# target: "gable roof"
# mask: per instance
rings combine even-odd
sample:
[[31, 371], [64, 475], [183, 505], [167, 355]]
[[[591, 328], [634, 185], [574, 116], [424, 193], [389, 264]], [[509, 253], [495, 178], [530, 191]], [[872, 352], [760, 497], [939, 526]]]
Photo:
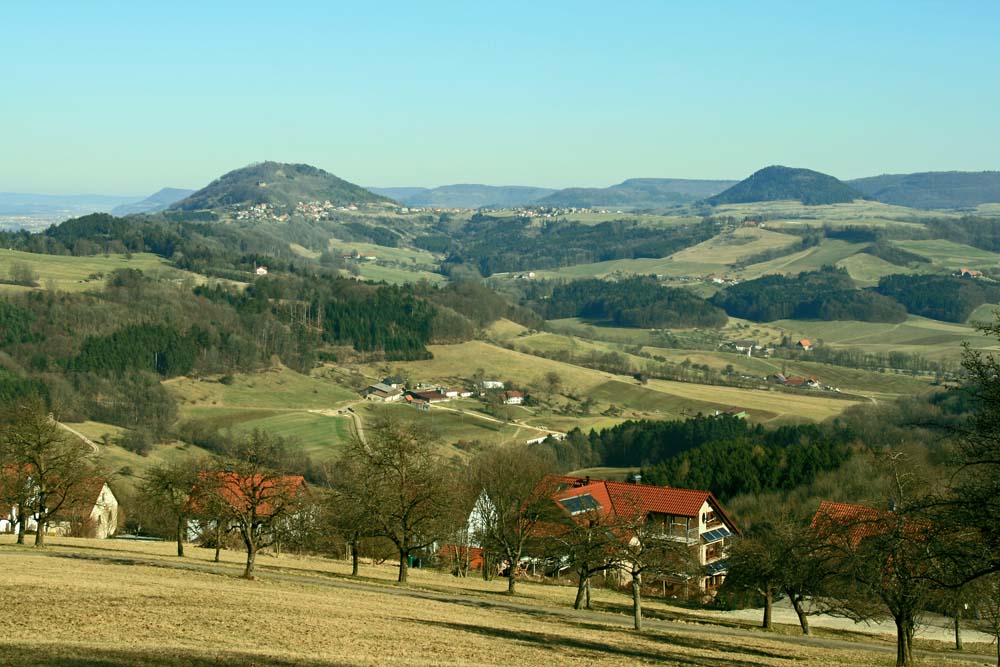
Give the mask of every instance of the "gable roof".
[[594, 509], [602, 514], [612, 513], [625, 519], [632, 518], [639, 514], [653, 513], [696, 518], [700, 518], [702, 508], [706, 502], [720, 515], [724, 523], [735, 532], [739, 532], [735, 524], [712, 493], [708, 491], [686, 489], [575, 477], [553, 477], [548, 478], [549, 482], [557, 485], [562, 489], [553, 495], [553, 499], [573, 514], [573, 510], [568, 507], [566, 501], [588, 495], [599, 505]]
[[829, 501], [822, 501], [809, 526], [820, 534], [824, 534], [828, 537], [835, 537], [842, 529], [850, 545], [855, 546], [863, 539], [882, 533], [886, 530], [885, 520], [889, 514], [868, 506]]

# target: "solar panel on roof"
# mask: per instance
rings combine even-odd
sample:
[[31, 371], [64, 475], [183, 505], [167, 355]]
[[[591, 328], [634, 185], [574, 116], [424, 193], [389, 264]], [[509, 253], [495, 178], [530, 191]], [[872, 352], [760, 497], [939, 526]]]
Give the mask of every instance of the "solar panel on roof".
[[560, 500], [560, 503], [572, 514], [577, 514], [583, 512], [601, 508], [601, 505], [588, 493]]
[[710, 576], [715, 575], [728, 570], [728, 563], [725, 561], [717, 561], [712, 563], [711, 563], [706, 566], [706, 573]]
[[705, 544], [721, 541], [732, 534], [726, 527], [722, 527], [705, 532], [702, 536]]

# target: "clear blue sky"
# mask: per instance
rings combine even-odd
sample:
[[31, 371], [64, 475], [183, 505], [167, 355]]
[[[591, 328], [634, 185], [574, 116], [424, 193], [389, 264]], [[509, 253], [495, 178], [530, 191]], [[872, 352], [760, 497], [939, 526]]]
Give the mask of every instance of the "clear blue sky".
[[200, 187], [223, 172], [263, 159], [310, 163], [363, 185], [436, 185], [459, 182], [603, 187], [630, 177], [740, 178], [769, 163], [809, 167], [847, 178], [890, 172], [1000, 169], [1000, 2], [743, 2], [502, 2], [202, 2], [18, 2], [0, 8], [0, 191], [70, 193], [147, 194], [163, 186]]

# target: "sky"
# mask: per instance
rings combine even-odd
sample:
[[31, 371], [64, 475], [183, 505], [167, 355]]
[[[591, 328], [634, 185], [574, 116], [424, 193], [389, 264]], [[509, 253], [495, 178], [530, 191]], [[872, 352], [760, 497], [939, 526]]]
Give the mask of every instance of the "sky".
[[432, 186], [455, 183], [519, 184], [554, 187], [610, 185], [631, 177], [741, 178], [770, 163], [811, 168], [845, 178], [918, 170], [1000, 170], [1000, 2], [808, 2], [481, 2], [119, 2], [47, 2], [0, 6], [0, 192], [147, 194], [166, 186], [198, 188], [227, 171], [261, 160], [309, 163], [366, 186]]

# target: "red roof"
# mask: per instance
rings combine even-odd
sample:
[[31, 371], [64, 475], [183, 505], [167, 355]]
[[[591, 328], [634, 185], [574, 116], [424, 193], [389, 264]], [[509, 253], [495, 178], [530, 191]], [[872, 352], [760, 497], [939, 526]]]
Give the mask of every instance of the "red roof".
[[410, 395], [429, 402], [434, 401], [444, 401], [448, 399], [446, 395], [438, 391], [429, 391], [423, 392], [411, 391]]
[[880, 533], [885, 530], [885, 523], [888, 513], [867, 506], [829, 501], [823, 501], [812, 519], [811, 526], [814, 530], [831, 535], [842, 529], [847, 529], [847, 536], [851, 544], [855, 545], [863, 539]]
[[643, 514], [654, 513], [699, 518], [702, 508], [706, 502], [721, 516], [727, 525], [737, 531], [735, 524], [711, 492], [604, 480], [590, 480], [586, 478], [560, 477], [553, 480], [564, 488], [553, 496], [554, 500], [561, 501], [588, 494], [601, 505], [601, 513], [612, 512], [623, 518], [629, 518], [638, 513]]
[[[304, 492], [306, 485], [304, 477], [297, 475], [287, 475], [280, 478], [266, 478], [262, 475], [243, 477], [234, 472], [215, 472], [219, 485], [219, 494], [225, 503], [236, 511], [256, 505], [256, 515], [265, 516], [271, 513], [270, 499], [279, 498], [288, 491], [298, 494]], [[202, 478], [209, 478], [213, 473], [202, 473]]]

